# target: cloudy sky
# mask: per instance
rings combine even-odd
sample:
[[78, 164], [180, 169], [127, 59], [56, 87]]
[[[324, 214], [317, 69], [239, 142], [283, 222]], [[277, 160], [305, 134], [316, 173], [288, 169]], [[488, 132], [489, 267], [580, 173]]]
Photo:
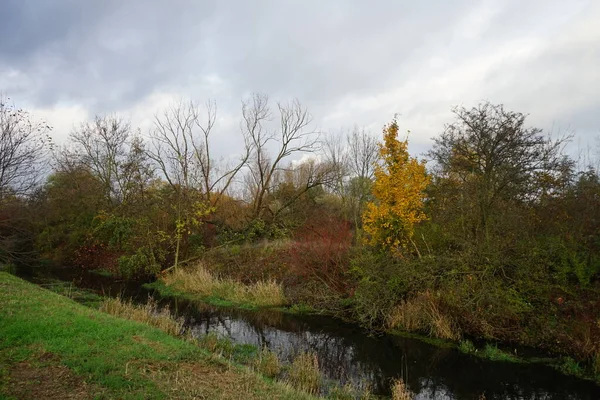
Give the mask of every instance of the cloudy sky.
[[0, 14], [0, 91], [53, 125], [56, 141], [63, 142], [74, 125], [97, 114], [119, 113], [145, 132], [150, 128], [153, 114], [175, 99], [216, 100], [219, 114], [217, 145], [224, 154], [231, 150], [238, 130], [241, 99], [254, 92], [266, 93], [274, 100], [297, 98], [313, 113], [315, 126], [326, 132], [362, 125], [375, 133], [398, 112], [402, 129], [411, 130], [411, 148], [417, 153], [424, 150], [452, 117], [450, 110], [453, 105], [473, 106], [483, 99], [505, 104], [509, 109], [530, 114], [529, 123], [549, 131], [574, 131], [574, 147], [584, 147], [600, 135], [600, 0], [397, 1], [301, 0], [244, 1], [60, 0], [2, 0]]

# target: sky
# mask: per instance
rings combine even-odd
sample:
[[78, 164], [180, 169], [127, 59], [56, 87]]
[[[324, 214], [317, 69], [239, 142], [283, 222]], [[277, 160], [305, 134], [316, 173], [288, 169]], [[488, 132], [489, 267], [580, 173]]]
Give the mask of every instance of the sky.
[[491, 1], [445, 0], [416, 1], [384, 0], [157, 1], [149, 0], [2, 0], [0, 14], [0, 92], [51, 125], [56, 143], [65, 143], [74, 126], [97, 115], [114, 114], [127, 118], [146, 135], [152, 128], [153, 116], [174, 101], [191, 98], [201, 103], [214, 99], [219, 110], [213, 145], [221, 156], [229, 156], [239, 144], [240, 101], [256, 92], [268, 94], [273, 101], [299, 100], [313, 116], [314, 130], [335, 132], [361, 126], [377, 135], [396, 113], [402, 130], [410, 130], [410, 150], [421, 154], [452, 119], [452, 106], [474, 107], [484, 99], [527, 114], [529, 124], [557, 134], [569, 132], [574, 134], [571, 153], [596, 144], [600, 129], [600, 0], [495, 0]]

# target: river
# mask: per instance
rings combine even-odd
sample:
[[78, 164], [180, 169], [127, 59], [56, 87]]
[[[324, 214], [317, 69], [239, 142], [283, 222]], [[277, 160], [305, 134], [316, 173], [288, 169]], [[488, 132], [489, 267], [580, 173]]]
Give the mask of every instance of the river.
[[[329, 316], [295, 315], [273, 311], [249, 311], [232, 308], [215, 307], [200, 303], [170, 300], [168, 305], [178, 316], [184, 318], [186, 326], [195, 337], [214, 332], [237, 343], [265, 346], [277, 353], [282, 360], [290, 360], [301, 351], [316, 351], [321, 370], [326, 378], [343, 384], [350, 382], [359, 388], [368, 385], [375, 394], [386, 395], [390, 394], [390, 381], [401, 376], [418, 399], [447, 400], [499, 399], [600, 400], [600, 386], [588, 381], [564, 375], [547, 365], [495, 362], [464, 354], [455, 349], [441, 348], [416, 339], [384, 334], [376, 335], [353, 324]], [[151, 294], [138, 283], [119, 282], [109, 278], [64, 269], [46, 270], [18, 270], [17, 274], [31, 281], [42, 284], [48, 279], [59, 279], [71, 282], [77, 286], [94, 290], [102, 294], [119, 295], [145, 300]]]

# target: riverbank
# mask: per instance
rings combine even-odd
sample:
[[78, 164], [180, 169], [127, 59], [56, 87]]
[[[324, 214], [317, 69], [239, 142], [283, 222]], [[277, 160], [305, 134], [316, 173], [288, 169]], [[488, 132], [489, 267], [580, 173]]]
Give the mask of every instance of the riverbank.
[[[281, 294], [289, 288], [279, 287], [277, 300], [269, 303], [264, 300], [256, 301], [246, 298], [241, 301], [233, 294], [251, 292], [252, 287], [265, 285], [259, 281], [248, 286], [231, 278], [216, 278], [204, 266], [196, 266], [169, 274], [146, 287], [156, 290], [163, 297], [205, 302], [212, 305], [257, 310], [267, 308], [274, 308], [285, 313], [306, 314], [315, 313], [339, 317], [346, 321], [360, 322], [354, 319], [351, 301], [339, 301], [333, 305], [323, 302], [319, 309], [304, 303], [295, 303]], [[394, 326], [382, 326], [378, 331], [393, 335], [414, 338], [444, 348], [452, 348], [473, 356], [493, 361], [540, 364], [550, 366], [565, 374], [593, 381], [600, 385], [600, 372], [595, 365], [579, 361], [573, 355], [548, 352], [543, 348], [528, 346], [521, 348], [519, 344], [497, 340], [486, 340], [466, 336], [446, 337], [438, 335], [433, 331], [428, 335], [420, 333], [418, 329], [410, 331], [399, 329]], [[214, 281], [225, 282], [228, 290], [215, 289]], [[420, 309], [423, 313], [427, 314], [427, 310]], [[206, 283], [201, 282], [204, 278]], [[340, 312], [346, 306], [345, 310]]]
[[190, 398], [257, 399], [268, 398], [291, 399], [309, 399], [313, 397], [266, 378], [242, 366], [228, 362], [189, 342], [138, 322], [121, 319], [81, 305], [69, 299], [24, 281], [6, 273], [0, 272], [0, 394], [6, 398], [33, 398], [62, 399], [113, 398], [136, 399]]

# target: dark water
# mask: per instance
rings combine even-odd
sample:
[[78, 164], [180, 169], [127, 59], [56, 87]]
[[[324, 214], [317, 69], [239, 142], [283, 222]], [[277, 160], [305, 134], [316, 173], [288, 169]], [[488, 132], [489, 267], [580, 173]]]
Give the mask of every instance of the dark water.
[[[452, 349], [443, 349], [418, 340], [389, 335], [374, 336], [355, 325], [326, 316], [299, 316], [273, 312], [254, 312], [235, 309], [218, 308], [196, 303], [173, 301], [169, 305], [178, 315], [183, 317], [192, 334], [199, 336], [212, 332], [231, 338], [234, 342], [268, 347], [279, 355], [281, 359], [289, 360], [302, 351], [313, 351], [317, 353], [321, 370], [327, 378], [343, 383], [350, 382], [359, 387], [369, 385], [375, 394], [389, 394], [390, 379], [401, 377], [406, 381], [411, 391], [417, 394], [416, 399], [479, 399], [483, 393], [486, 399], [566, 399], [600, 400], [600, 387], [590, 382], [563, 375], [550, 367], [537, 364], [518, 364], [489, 361], [466, 355]], [[88, 274], [74, 275], [67, 270], [57, 270], [50, 273], [50, 277], [71, 281], [78, 286], [92, 288], [105, 294], [121, 294], [143, 300], [150, 294], [138, 284], [126, 283]], [[45, 279], [38, 274], [20, 273], [31, 280]]]

